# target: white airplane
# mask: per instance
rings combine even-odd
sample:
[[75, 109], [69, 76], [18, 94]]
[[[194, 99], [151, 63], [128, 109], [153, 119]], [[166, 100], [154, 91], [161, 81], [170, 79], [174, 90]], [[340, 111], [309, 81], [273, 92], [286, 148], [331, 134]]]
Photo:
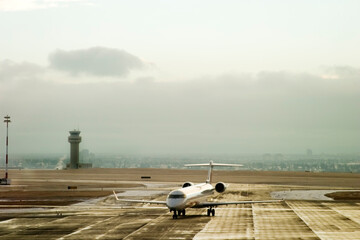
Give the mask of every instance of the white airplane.
[[208, 177], [205, 183], [202, 183], [194, 185], [192, 182], [185, 182], [181, 188], [171, 191], [167, 197], [166, 201], [141, 200], [125, 199], [119, 199], [113, 190], [116, 200], [126, 202], [128, 202], [158, 204], [166, 205], [173, 214], [173, 219], [177, 219], [181, 215], [185, 216], [186, 211], [184, 210], [187, 208], [207, 208], [207, 215], [210, 216], [210, 215], [215, 216], [215, 207], [222, 205], [231, 205], [251, 203], [264, 203], [279, 202], [283, 200], [248, 201], [220, 202], [207, 202], [206, 199], [207, 198], [214, 193], [214, 190], [219, 193], [223, 193], [227, 186], [223, 182], [219, 182], [215, 184], [215, 188], [211, 185], [212, 175], [212, 171], [214, 166], [224, 166], [239, 167], [244, 166], [239, 164], [228, 164], [214, 163], [211, 160], [210, 163], [198, 164], [190, 164], [184, 165], [188, 167], [195, 166], [209, 166]]

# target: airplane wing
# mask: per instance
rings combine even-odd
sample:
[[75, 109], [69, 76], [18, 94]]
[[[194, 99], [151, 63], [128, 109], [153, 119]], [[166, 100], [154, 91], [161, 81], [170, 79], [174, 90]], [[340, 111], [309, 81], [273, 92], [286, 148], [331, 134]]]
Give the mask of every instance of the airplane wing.
[[209, 207], [219, 206], [224, 205], [234, 205], [243, 204], [260, 203], [274, 203], [281, 202], [284, 200], [265, 200], [261, 201], [244, 201], [226, 202], [206, 202], [198, 203], [196, 206], [196, 208]]
[[166, 205], [166, 201], [158, 201], [146, 200], [142, 200], [126, 199], [119, 199], [116, 194], [114, 190], [113, 192], [115, 197], [117, 201], [129, 202], [140, 203], [158, 204], [161, 204]]

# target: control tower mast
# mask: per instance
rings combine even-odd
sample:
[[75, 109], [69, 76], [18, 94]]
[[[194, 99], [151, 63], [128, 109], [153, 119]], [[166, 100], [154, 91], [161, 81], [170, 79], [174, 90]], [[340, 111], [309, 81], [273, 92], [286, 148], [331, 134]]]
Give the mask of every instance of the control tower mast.
[[79, 144], [81, 141], [80, 131], [76, 130], [72, 130], [74, 131], [69, 131], [70, 135], [68, 138], [68, 140], [70, 144], [70, 168], [73, 169], [78, 169], [79, 167]]

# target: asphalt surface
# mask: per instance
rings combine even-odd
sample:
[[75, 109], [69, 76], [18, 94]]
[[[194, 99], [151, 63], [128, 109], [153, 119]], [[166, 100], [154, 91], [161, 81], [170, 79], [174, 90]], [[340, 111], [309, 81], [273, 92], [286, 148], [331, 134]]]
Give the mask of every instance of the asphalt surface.
[[[104, 197], [85, 199], [75, 204], [59, 206], [35, 205], [12, 205], [0, 204], [0, 239], [148, 239], [287, 239], [360, 239], [360, 201], [334, 201], [321, 198], [321, 194], [331, 191], [342, 190], [330, 187], [287, 185], [253, 184], [230, 184], [225, 193], [216, 195], [210, 200], [215, 201], [270, 200], [272, 193], [289, 196], [285, 201], [276, 203], [262, 203], [224, 206], [216, 208], [216, 214], [213, 218], [206, 215], [206, 209], [188, 209], [185, 216], [181, 216], [177, 219], [172, 219], [172, 215], [167, 208], [159, 205], [139, 204], [128, 204], [116, 201], [112, 194]], [[164, 200], [170, 190], [178, 187], [182, 182], [132, 182], [134, 187], [129, 187], [129, 181], [113, 180], [107, 176], [102, 182], [107, 191], [112, 188], [109, 184], [113, 184], [120, 187], [115, 188], [120, 198], [127, 198]], [[7, 186], [0, 191], [25, 191], [33, 189], [57, 192], [63, 187], [60, 179], [51, 180], [49, 173], [49, 178], [37, 181], [33, 181], [33, 185], [25, 185], [31, 181], [18, 179], [19, 185]], [[99, 192], [99, 182], [95, 181], [76, 191], [90, 191], [95, 188]], [[66, 178], [67, 183], [72, 181], [69, 174]], [[295, 195], [297, 200], [290, 199]], [[74, 184], [79, 182], [75, 179]]]
[[[116, 202], [113, 196], [109, 196], [72, 205], [60, 207], [41, 206], [23, 209], [16, 207], [2, 208], [0, 212], [0, 239], [360, 239], [360, 204], [355, 202], [311, 201], [300, 200], [294, 201], [286, 201], [278, 203], [235, 205], [216, 208], [216, 217], [206, 217], [206, 209], [189, 209], [186, 216], [182, 216], [175, 220], [166, 208], [159, 206], [125, 204]], [[232, 200], [236, 197], [236, 189], [243, 186], [232, 186], [231, 194], [222, 195], [221, 201]], [[138, 190], [134, 189], [130, 193], [138, 197], [143, 193], [144, 197], [149, 197], [149, 191], [142, 189]], [[252, 186], [252, 191], [256, 193], [256, 186]], [[157, 194], [161, 191], [150, 190]], [[262, 185], [262, 189], [267, 187]]]

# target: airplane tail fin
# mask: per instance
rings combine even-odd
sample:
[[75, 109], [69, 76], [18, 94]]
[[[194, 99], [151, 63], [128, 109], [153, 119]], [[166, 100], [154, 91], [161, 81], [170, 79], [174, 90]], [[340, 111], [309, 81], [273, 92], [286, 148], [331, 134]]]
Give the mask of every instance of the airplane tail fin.
[[189, 164], [183, 165], [187, 167], [198, 166], [209, 166], [208, 177], [206, 181], [206, 183], [210, 183], [211, 185], [212, 179], [212, 170], [214, 166], [222, 166], [237, 167], [241, 167], [244, 165], [238, 164], [227, 164], [219, 163], [215, 163], [212, 161], [208, 162], [210, 163], [196, 164]]

